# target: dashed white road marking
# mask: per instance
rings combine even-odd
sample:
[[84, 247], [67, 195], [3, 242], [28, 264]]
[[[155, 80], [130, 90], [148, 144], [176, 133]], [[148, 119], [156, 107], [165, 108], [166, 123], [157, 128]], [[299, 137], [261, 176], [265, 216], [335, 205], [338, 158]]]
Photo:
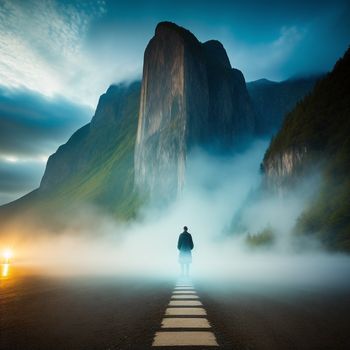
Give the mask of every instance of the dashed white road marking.
[[164, 318], [162, 321], [161, 327], [164, 328], [211, 328], [210, 324], [206, 318], [201, 318], [195, 317], [197, 318]]
[[190, 295], [186, 294], [188, 295], [180, 294], [182, 295], [172, 295], [172, 299], [199, 299], [197, 295]]
[[215, 336], [212, 332], [204, 331], [181, 331], [177, 332], [157, 332], [154, 339], [153, 346], [218, 346]]
[[206, 312], [204, 308], [196, 307], [197, 308], [191, 307], [184, 307], [186, 308], [178, 307], [170, 307], [166, 309], [165, 314], [165, 315], [169, 316], [174, 315], [197, 315], [202, 316], [206, 315]]
[[174, 292], [179, 291], [177, 290], [193, 291], [191, 290], [195, 291], [193, 287], [175, 287]]
[[186, 287], [193, 288], [193, 285], [191, 284], [177, 284], [176, 287]]
[[172, 300], [169, 302], [169, 306], [202, 306], [202, 303], [198, 300]]
[[[155, 333], [152, 346], [158, 347], [161, 346], [178, 346], [182, 348], [188, 346], [212, 346], [217, 347], [218, 345], [216, 338], [213, 332], [203, 330], [212, 328], [206, 317], [206, 311], [203, 306], [198, 297], [192, 283], [184, 281], [179, 281], [176, 285], [167, 308], [165, 311], [165, 316], [162, 321], [161, 326], [161, 330]], [[172, 331], [166, 331], [167, 328]]]

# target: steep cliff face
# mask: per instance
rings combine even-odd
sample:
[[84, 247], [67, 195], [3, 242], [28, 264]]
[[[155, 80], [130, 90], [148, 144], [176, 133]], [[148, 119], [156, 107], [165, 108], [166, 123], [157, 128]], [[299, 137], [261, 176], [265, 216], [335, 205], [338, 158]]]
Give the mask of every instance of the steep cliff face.
[[247, 91], [244, 76], [240, 70], [232, 68], [224, 48], [220, 42], [212, 40], [202, 44], [204, 50], [206, 62], [207, 83], [209, 95], [209, 108], [208, 112], [209, 126], [207, 133], [209, 143], [216, 145], [220, 148], [229, 148], [238, 143], [243, 138], [248, 135], [252, 135], [255, 130], [256, 117], [252, 107], [251, 101]]
[[294, 147], [285, 150], [282, 152], [274, 155], [265, 159], [263, 165], [267, 186], [272, 190], [276, 192], [281, 192], [284, 187], [291, 187], [288, 185], [292, 185], [295, 176], [302, 173], [303, 169], [304, 162], [307, 156], [307, 147]]
[[231, 147], [242, 138], [253, 133], [255, 125], [255, 117], [242, 73], [237, 70], [232, 69], [225, 50], [219, 42], [212, 41], [202, 44], [187, 30], [169, 22], [163, 22], [158, 25], [155, 32], [145, 51], [139, 118], [135, 155], [135, 185], [152, 194], [159, 193], [171, 198], [183, 188], [186, 175], [186, 158], [193, 147], [213, 145], [221, 149]]
[[[192, 128], [188, 124], [189, 120], [186, 116], [196, 110], [203, 115], [203, 123], [207, 120], [207, 106], [201, 102], [207, 100], [207, 89], [200, 89], [205, 83], [205, 64], [200, 55], [200, 44], [191, 33], [181, 28], [168, 24], [157, 26], [154, 38], [152, 38], [145, 51], [141, 97], [135, 156], [135, 182], [141, 189], [148, 189], [152, 192], [165, 190], [172, 192], [183, 187], [188, 134], [192, 133], [191, 137], [201, 137], [195, 133], [201, 133], [202, 127]], [[191, 78], [186, 80], [188, 69], [192, 69]], [[186, 93], [192, 93], [190, 105], [187, 99]], [[192, 63], [197, 61], [197, 65]]]
[[317, 83], [312, 93], [303, 99], [286, 118], [280, 131], [272, 141], [264, 157], [263, 166], [268, 187], [283, 189], [291, 185], [298, 186], [303, 175], [314, 168], [317, 164], [321, 165], [319, 172], [321, 176], [320, 191], [308, 205], [298, 222], [295, 230], [299, 233], [316, 234], [329, 248], [350, 250], [350, 139], [350, 120], [349, 116], [350, 108], [350, 48], [345, 54], [343, 58], [338, 61], [332, 71]]

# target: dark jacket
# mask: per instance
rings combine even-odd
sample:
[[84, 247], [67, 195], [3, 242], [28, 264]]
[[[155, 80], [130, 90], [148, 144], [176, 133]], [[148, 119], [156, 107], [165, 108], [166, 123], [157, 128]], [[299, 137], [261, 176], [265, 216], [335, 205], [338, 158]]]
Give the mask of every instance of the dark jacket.
[[184, 233], [181, 233], [178, 240], [178, 244], [177, 246], [178, 250], [183, 251], [190, 251], [192, 250], [194, 246], [191, 234], [187, 232], [182, 232]]

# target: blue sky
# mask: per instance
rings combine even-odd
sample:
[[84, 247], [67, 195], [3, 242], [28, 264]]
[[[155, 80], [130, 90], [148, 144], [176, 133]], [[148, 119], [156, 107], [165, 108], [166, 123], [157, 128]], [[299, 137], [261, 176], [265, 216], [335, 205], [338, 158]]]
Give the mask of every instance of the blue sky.
[[202, 41], [217, 39], [223, 43], [233, 66], [241, 70], [248, 81], [263, 78], [282, 80], [294, 75], [305, 75], [328, 71], [348, 47], [350, 35], [350, 7], [347, 0], [321, 1], [266, 1], [262, 0], [246, 1], [189, 1], [146, 0], [113, 1], [101, 0], [92, 1], [44, 0], [0, 0], [0, 131], [0, 204], [28, 191], [38, 185], [48, 156], [78, 127], [89, 121], [100, 95], [113, 83], [140, 78], [141, 74], [144, 49], [152, 36], [156, 25], [159, 21], [170, 20], [189, 29]]
[[227, 49], [232, 65], [243, 72], [247, 80], [266, 78], [274, 80], [285, 79], [296, 74], [325, 71], [330, 69], [337, 58], [343, 54], [349, 43], [350, 26], [347, 22], [350, 14], [349, 6], [345, 0], [321, 1], [266, 1], [262, 0], [248, 1], [199, 1], [135, 0], [121, 1], [13, 0], [0, 0], [0, 27], [1, 31], [0, 54], [0, 82], [7, 87], [25, 87], [49, 96], [60, 94], [79, 103], [95, 107], [98, 98], [111, 83], [140, 76], [144, 49], [153, 34], [156, 24], [163, 20], [173, 21], [188, 28], [202, 41], [218, 38]]

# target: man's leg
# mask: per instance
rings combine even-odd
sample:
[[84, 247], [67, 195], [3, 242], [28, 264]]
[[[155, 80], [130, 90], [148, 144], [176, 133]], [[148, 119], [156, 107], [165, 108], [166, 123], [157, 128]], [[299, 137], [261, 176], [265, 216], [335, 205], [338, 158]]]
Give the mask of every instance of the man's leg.
[[185, 274], [188, 278], [189, 274], [189, 264], [186, 264], [185, 267]]
[[185, 264], [182, 263], [180, 264], [181, 268], [181, 276], [184, 276], [185, 274]]

